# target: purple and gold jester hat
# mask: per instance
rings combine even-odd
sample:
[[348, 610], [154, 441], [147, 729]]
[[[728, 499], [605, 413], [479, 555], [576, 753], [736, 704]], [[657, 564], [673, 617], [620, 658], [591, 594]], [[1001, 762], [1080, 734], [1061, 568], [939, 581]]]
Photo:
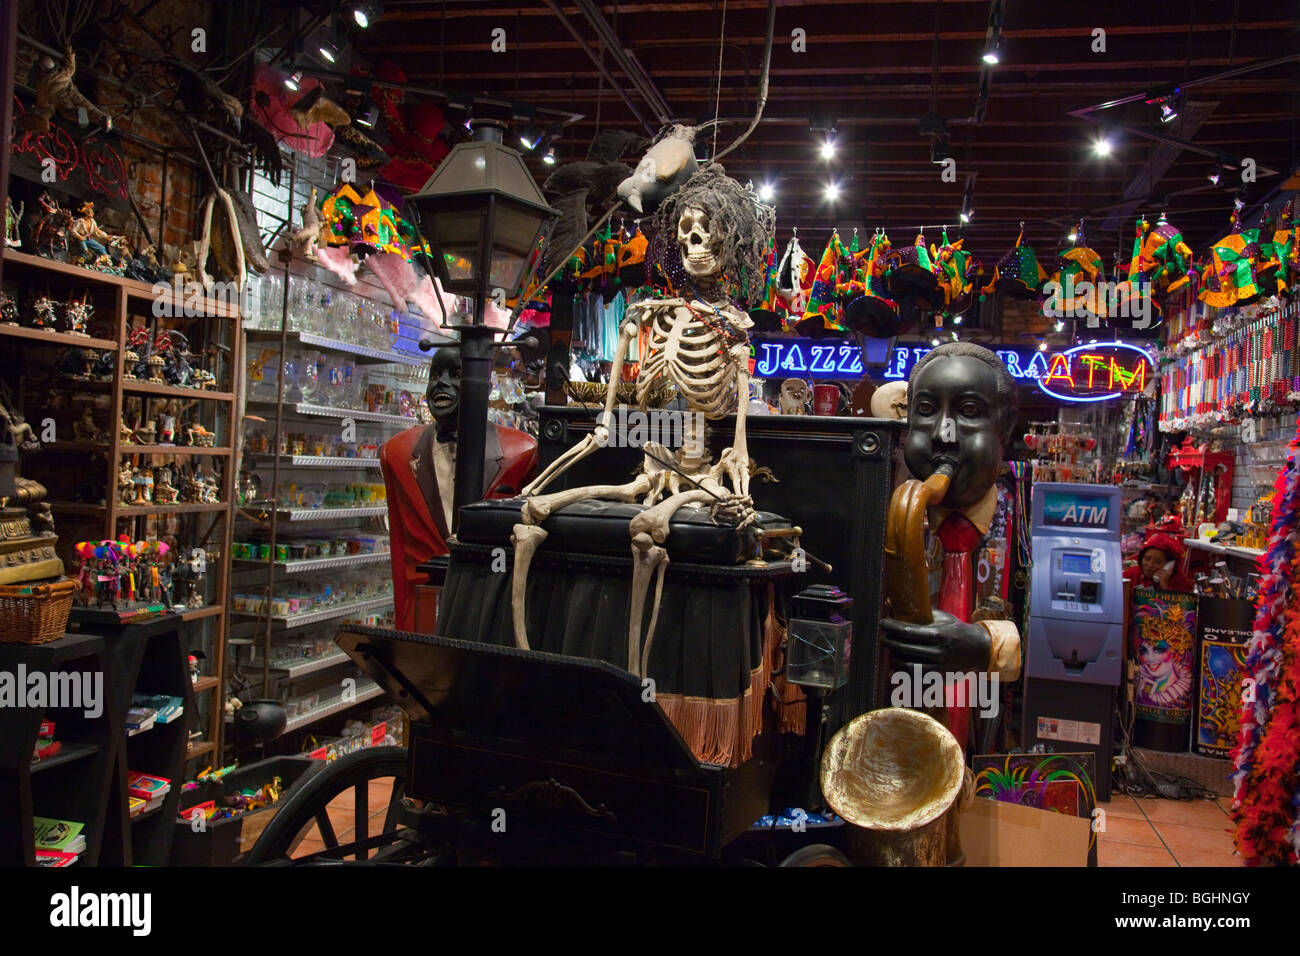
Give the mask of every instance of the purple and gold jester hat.
[[882, 230], [877, 230], [867, 250], [857, 255], [861, 265], [858, 274], [864, 288], [863, 293], [849, 300], [844, 309], [844, 322], [850, 331], [876, 338], [887, 338], [897, 333], [901, 326], [899, 303], [887, 294], [890, 245], [889, 240]]
[[1098, 283], [1105, 281], [1104, 264], [1099, 254], [1087, 245], [1083, 220], [1079, 220], [1074, 231], [1073, 247], [1058, 253], [1056, 270], [1052, 276], [1052, 281], [1060, 285], [1059, 302], [1053, 303], [1063, 314], [1080, 318], [1091, 316], [1106, 317], [1106, 303], [1098, 288]]
[[1020, 231], [1014, 247], [997, 262], [990, 283], [981, 289], [984, 294], [995, 291], [1002, 291], [1017, 298], [1029, 300], [1035, 299], [1047, 277], [1044, 269], [1039, 264], [1033, 247], [1023, 244], [1024, 222], [1020, 223]]
[[939, 280], [922, 232], [917, 235], [912, 245], [899, 247], [891, 252], [888, 288], [890, 297], [901, 303], [912, 303], [922, 311], [930, 312], [938, 310], [943, 302]]
[[1259, 253], [1258, 230], [1245, 230], [1241, 229], [1242, 200], [1235, 199], [1233, 212], [1230, 217], [1231, 233], [1212, 244], [1210, 260], [1202, 273], [1202, 286], [1198, 298], [1208, 305], [1223, 308], [1245, 304], [1259, 297], [1261, 291], [1256, 281], [1255, 266]]
[[1180, 290], [1191, 281], [1192, 252], [1185, 242], [1179, 229], [1169, 223], [1162, 212], [1155, 227], [1146, 232], [1142, 240], [1140, 253], [1142, 270], [1149, 270], [1153, 287], [1153, 294], [1163, 296]]
[[795, 326], [799, 334], [816, 338], [843, 334], [846, 330], [839, 321], [836, 294], [840, 260], [847, 253], [837, 231], [834, 231], [824, 251], [814, 275], [812, 287], [803, 317]]
[[971, 254], [963, 249], [964, 237], [953, 243], [949, 241], [945, 226], [942, 236], [942, 246], [931, 245], [930, 254], [944, 299], [943, 309], [951, 314], [958, 314], [966, 310], [971, 304], [975, 277], [978, 272], [978, 263]]

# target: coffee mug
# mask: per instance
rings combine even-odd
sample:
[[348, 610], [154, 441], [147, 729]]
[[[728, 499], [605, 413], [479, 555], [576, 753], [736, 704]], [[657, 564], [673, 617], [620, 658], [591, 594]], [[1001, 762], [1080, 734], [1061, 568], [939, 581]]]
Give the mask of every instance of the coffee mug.
[[814, 414], [821, 416], [832, 416], [836, 415], [840, 402], [841, 394], [837, 386], [830, 384], [818, 384], [813, 387], [814, 397]]

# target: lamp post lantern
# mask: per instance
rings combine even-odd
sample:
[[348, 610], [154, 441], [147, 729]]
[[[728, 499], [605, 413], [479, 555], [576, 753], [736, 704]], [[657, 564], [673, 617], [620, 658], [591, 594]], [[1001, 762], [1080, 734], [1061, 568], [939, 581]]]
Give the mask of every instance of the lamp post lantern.
[[486, 301], [493, 297], [499, 304], [519, 294], [540, 239], [548, 234], [559, 213], [547, 203], [519, 154], [502, 144], [502, 126], [490, 121], [476, 124], [473, 140], [455, 146], [418, 193], [408, 200], [418, 213], [423, 235], [432, 248], [432, 266], [444, 291], [474, 299], [474, 312], [453, 317], [452, 327], [459, 331], [462, 366], [462, 391], [459, 412], [452, 530], [458, 528], [460, 508], [481, 499], [492, 357], [495, 330], [484, 324]]

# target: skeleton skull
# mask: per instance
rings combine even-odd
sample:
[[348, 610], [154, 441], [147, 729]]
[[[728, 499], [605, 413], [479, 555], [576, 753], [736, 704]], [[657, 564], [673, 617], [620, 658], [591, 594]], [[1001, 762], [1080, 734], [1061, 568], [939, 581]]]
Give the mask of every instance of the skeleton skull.
[[784, 380], [781, 387], [779, 403], [782, 415], [803, 415], [806, 411], [805, 407], [810, 397], [810, 390], [807, 382], [794, 378]]
[[697, 207], [687, 206], [683, 211], [678, 224], [678, 239], [684, 268], [689, 275], [697, 279], [715, 277], [722, 269], [717, 253], [723, 239], [713, 231], [709, 213]]

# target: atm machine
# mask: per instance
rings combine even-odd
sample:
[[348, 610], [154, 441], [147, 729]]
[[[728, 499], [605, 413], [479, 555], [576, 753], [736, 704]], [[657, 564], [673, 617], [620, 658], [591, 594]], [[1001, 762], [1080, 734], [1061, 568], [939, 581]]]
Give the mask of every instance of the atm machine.
[[1124, 605], [1120, 539], [1121, 503], [1119, 487], [1065, 483], [1036, 483], [1032, 495], [1032, 560], [1029, 630], [1025, 671], [1023, 747], [1028, 751], [1038, 745], [1057, 753], [1092, 751], [1096, 755], [1097, 778], [1094, 782], [1098, 801], [1110, 799], [1113, 714], [1124, 661]]

